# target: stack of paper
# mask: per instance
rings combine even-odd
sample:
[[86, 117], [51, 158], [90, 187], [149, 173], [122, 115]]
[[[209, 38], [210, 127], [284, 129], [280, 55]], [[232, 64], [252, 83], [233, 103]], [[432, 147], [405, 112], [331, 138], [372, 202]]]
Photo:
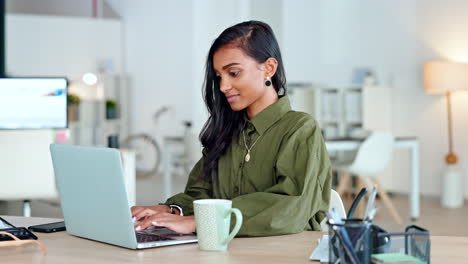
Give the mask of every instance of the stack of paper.
[[329, 261], [329, 235], [323, 235], [321, 239], [318, 240], [319, 245], [315, 248], [310, 257], [310, 260], [315, 260], [319, 261], [323, 263], [328, 263]]
[[421, 264], [426, 263], [413, 256], [408, 255], [401, 253], [383, 253], [381, 254], [373, 254], [371, 255], [371, 259], [372, 263], [377, 264]]

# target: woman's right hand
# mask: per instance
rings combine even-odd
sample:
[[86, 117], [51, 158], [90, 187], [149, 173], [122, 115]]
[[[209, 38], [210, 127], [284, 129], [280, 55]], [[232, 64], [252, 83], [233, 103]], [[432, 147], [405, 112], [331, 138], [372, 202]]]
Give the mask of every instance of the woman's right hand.
[[131, 212], [132, 216], [135, 220], [136, 221], [140, 221], [146, 218], [156, 214], [158, 213], [162, 213], [167, 212], [165, 213], [170, 213], [171, 211], [169, 207], [165, 205], [157, 205], [153, 206], [135, 206], [131, 207]]

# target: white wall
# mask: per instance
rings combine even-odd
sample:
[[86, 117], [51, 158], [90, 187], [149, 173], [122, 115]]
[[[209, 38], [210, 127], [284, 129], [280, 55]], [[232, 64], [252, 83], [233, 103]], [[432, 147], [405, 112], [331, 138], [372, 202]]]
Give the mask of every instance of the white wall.
[[[24, 14], [49, 15], [70, 16], [74, 16], [93, 17], [93, 1], [91, 0], [82, 1], [70, 0], [39, 0], [41, 1], [34, 0], [6, 0], [6, 9], [7, 13]], [[115, 13], [106, 0], [97, 0], [96, 11], [97, 17], [112, 18], [117, 18]], [[112, 0], [114, 5], [122, 0]]]
[[119, 20], [85, 18], [75, 17], [45, 16], [8, 14], [6, 18], [6, 66], [7, 74], [11, 76], [66, 76], [72, 80], [79, 77], [84, 73], [97, 70], [99, 64], [103, 61], [109, 60], [113, 62], [115, 71], [120, 71], [122, 67], [122, 50], [121, 37], [122, 25]]
[[43, 0], [39, 1], [31, 0], [6, 0], [6, 7], [7, 13], [26, 14], [56, 15], [73, 16], [86, 16], [91, 17], [92, 13], [92, 1], [85, 1], [63, 0]]
[[[422, 63], [428, 59], [447, 58], [460, 60], [468, 58], [467, 40], [468, 19], [465, 15], [468, 10], [468, 2], [461, 0], [447, 2], [421, 0], [417, 1], [382, 1], [362, 0], [356, 1], [324, 0], [318, 1], [291, 0], [285, 1], [284, 16], [285, 61], [289, 81], [305, 81], [320, 82], [332, 85], [348, 85], [351, 80], [351, 72], [354, 67], [370, 67], [376, 71], [379, 82], [393, 87], [393, 128], [397, 136], [418, 136], [421, 146], [421, 190], [423, 194], [439, 194], [441, 173], [444, 167], [444, 157], [447, 151], [447, 126], [445, 101], [443, 97], [426, 95], [423, 90], [421, 77], [422, 73]], [[460, 159], [459, 164], [465, 175], [468, 175], [468, 141], [465, 136], [468, 132], [466, 95], [456, 94], [453, 101], [454, 118], [455, 150]], [[385, 181], [395, 191], [405, 191], [409, 183], [408, 174], [408, 154], [400, 151], [396, 156], [393, 178]]]
[[[123, 19], [125, 28], [126, 68], [131, 77], [132, 97], [133, 106], [131, 131], [136, 132], [144, 131], [159, 135], [168, 134], [181, 134], [183, 130], [182, 120], [191, 120], [192, 98], [191, 88], [192, 84], [191, 58], [192, 54], [191, 46], [193, 37], [191, 27], [192, 15], [191, 11], [192, 1], [181, 1], [175, 2], [146, 0], [144, 1], [126, 1], [121, 6], [119, 11]], [[164, 115], [156, 128], [153, 119], [154, 113], [163, 106], [171, 106], [172, 111]]]

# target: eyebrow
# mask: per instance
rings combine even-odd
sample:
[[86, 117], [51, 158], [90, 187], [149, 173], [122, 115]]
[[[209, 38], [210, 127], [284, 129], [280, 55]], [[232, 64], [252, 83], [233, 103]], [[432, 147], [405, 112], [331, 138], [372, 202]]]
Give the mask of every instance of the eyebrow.
[[228, 64], [222, 67], [223, 70], [231, 66], [235, 65], [239, 65], [241, 63], [234, 62], [229, 64]]
[[231, 66], [236, 65], [240, 65], [240, 63], [234, 62], [232, 63], [230, 63], [222, 67], [223, 70], [225, 70], [225, 69], [230, 67]]

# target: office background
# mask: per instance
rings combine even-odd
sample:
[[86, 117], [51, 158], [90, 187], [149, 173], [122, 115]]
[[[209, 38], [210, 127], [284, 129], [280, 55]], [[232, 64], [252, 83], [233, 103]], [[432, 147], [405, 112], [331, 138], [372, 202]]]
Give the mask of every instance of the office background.
[[[353, 69], [361, 67], [372, 69], [379, 84], [391, 87], [392, 116], [391, 125], [394, 136], [416, 136], [420, 141], [421, 194], [426, 197], [438, 197], [441, 191], [440, 184], [445, 165], [444, 159], [447, 149], [446, 107], [444, 97], [425, 95], [422, 82], [422, 66], [425, 61], [433, 59], [468, 61], [468, 19], [465, 15], [468, 10], [468, 1], [456, 0], [448, 3], [435, 0], [395, 1], [283, 0], [195, 1], [187, 0], [175, 1], [143, 0], [135, 1], [119, 0], [99, 1], [100, 12], [95, 19], [91, 13], [93, 1], [13, 0], [6, 1], [6, 70], [9, 76], [66, 76], [71, 79], [78, 79], [83, 73], [96, 70], [100, 61], [110, 61], [114, 72], [127, 72], [130, 80], [129, 133], [145, 132], [154, 133], [153, 114], [163, 106], [168, 106], [172, 109], [159, 120], [156, 138], [183, 134], [183, 121], [191, 120], [195, 131], [199, 131], [207, 117], [201, 95], [204, 62], [211, 42], [224, 28], [240, 21], [256, 19], [270, 23], [277, 35], [282, 51], [289, 82], [318, 83], [334, 86], [346, 86], [351, 82]], [[464, 176], [468, 175], [468, 120], [465, 116], [468, 111], [468, 94], [459, 93], [453, 97], [454, 148], [459, 157], [459, 166]], [[395, 193], [405, 193], [409, 184], [408, 170], [410, 165], [405, 151], [396, 154], [391, 169], [391, 178], [381, 179], [388, 190]], [[147, 204], [160, 201], [161, 179], [155, 177], [137, 180], [137, 203]], [[184, 178], [177, 178], [177, 188], [182, 189]], [[468, 197], [468, 182], [464, 180], [465, 197]]]

